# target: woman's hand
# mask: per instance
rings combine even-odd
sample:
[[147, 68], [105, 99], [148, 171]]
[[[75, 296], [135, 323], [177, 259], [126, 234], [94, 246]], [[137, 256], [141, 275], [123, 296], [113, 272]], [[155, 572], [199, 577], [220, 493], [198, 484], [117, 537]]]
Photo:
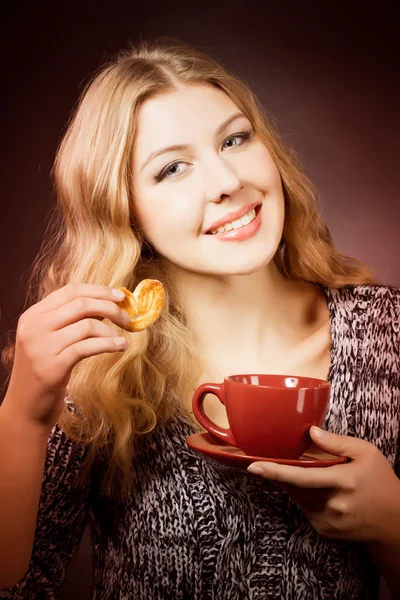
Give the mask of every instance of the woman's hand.
[[52, 293], [23, 313], [18, 321], [14, 362], [9, 386], [1, 408], [12, 412], [15, 417], [46, 430], [52, 429], [63, 409], [66, 389], [73, 367], [85, 358], [107, 352], [118, 352], [127, 349], [127, 341], [101, 320], [107, 318], [121, 327], [129, 321], [129, 317], [116, 305], [125, 295], [106, 286], [80, 283], [71, 283]]
[[400, 481], [381, 452], [372, 444], [360, 439], [326, 432], [316, 427], [311, 427], [310, 432], [313, 442], [324, 451], [336, 455], [349, 457], [351, 462], [324, 468], [302, 468], [266, 462], [256, 462], [249, 466], [249, 472], [280, 483], [303, 512], [315, 529], [323, 536], [346, 540], [400, 544]]

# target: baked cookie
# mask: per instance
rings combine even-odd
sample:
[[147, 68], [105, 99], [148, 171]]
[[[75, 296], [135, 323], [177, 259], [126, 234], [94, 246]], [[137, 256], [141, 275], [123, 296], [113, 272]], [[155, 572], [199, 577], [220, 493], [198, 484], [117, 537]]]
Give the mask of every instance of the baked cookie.
[[131, 320], [124, 328], [128, 331], [133, 332], [141, 331], [154, 323], [159, 316], [163, 307], [165, 294], [163, 285], [160, 281], [151, 279], [144, 279], [138, 285], [133, 293], [124, 287], [118, 288], [126, 294], [125, 298], [117, 305], [130, 316]]

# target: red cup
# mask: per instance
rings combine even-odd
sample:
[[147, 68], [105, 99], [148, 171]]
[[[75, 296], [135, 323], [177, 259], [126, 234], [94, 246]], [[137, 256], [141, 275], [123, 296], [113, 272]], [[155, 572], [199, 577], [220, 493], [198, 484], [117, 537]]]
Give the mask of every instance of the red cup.
[[[281, 375], [255, 374], [230, 375], [221, 384], [205, 383], [196, 389], [192, 402], [194, 415], [199, 422], [209, 433], [230, 445], [236, 446], [249, 455], [273, 458], [298, 459], [312, 443], [308, 430], [313, 425], [322, 426], [328, 410], [331, 385], [327, 381], [308, 377]], [[204, 412], [203, 402], [206, 394], [215, 394], [226, 409], [229, 426], [227, 430], [214, 423]]]

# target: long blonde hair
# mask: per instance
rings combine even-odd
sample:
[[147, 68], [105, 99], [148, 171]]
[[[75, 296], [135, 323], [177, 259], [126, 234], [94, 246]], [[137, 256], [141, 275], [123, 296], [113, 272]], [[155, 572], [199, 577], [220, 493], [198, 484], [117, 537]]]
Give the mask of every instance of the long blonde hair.
[[[37, 302], [53, 291], [72, 281], [101, 284], [132, 289], [145, 277], [164, 278], [156, 260], [151, 258], [136, 222], [132, 207], [131, 159], [138, 109], [145, 100], [173, 89], [179, 84], [202, 83], [216, 86], [225, 91], [250, 120], [258, 135], [268, 147], [280, 172], [284, 189], [286, 214], [282, 241], [275, 257], [276, 266], [286, 277], [336, 287], [374, 282], [368, 267], [339, 253], [333, 246], [329, 232], [318, 213], [312, 186], [301, 170], [292, 151], [286, 149], [255, 96], [245, 84], [210, 57], [176, 40], [142, 42], [117, 56], [97, 73], [85, 89], [57, 153], [54, 168], [57, 205], [41, 249], [33, 265], [29, 286], [28, 302]], [[165, 280], [166, 306], [161, 318], [149, 329], [138, 334], [130, 334], [109, 323], [130, 340], [129, 349], [123, 354], [105, 354], [85, 359], [73, 371], [68, 389], [76, 411], [64, 409], [59, 425], [74, 441], [87, 445], [89, 450], [85, 473], [99, 453], [109, 465], [103, 481], [103, 492], [110, 495], [113, 489], [122, 494], [129, 493], [135, 444], [141, 435], [164, 423], [177, 412], [179, 404], [177, 399], [191, 392], [198, 372], [198, 359], [181, 309]], [[3, 362], [11, 368], [14, 346], [11, 342], [3, 353]]]

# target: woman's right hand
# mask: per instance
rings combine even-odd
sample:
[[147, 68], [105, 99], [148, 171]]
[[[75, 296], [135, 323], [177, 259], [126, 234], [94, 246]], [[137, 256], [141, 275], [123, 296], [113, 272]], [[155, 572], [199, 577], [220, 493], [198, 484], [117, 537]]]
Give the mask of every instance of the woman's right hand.
[[108, 352], [120, 352], [126, 350], [128, 343], [100, 319], [107, 318], [120, 327], [124, 326], [130, 319], [117, 305], [123, 297], [115, 295], [116, 290], [106, 286], [80, 283], [70, 283], [49, 295], [23, 313], [18, 322], [13, 368], [7, 392], [1, 408], [8, 409], [34, 425], [50, 431], [62, 413], [67, 386], [73, 367], [84, 358]]

